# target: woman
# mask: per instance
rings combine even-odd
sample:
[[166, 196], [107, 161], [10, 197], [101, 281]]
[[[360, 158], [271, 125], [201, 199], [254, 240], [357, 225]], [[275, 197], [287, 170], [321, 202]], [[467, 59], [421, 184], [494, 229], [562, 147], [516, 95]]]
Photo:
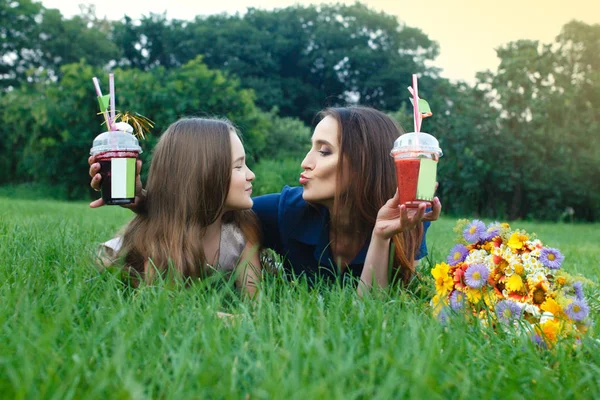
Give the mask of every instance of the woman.
[[[407, 283], [413, 274], [416, 261], [427, 254], [424, 234], [430, 221], [437, 219], [441, 210], [439, 200], [435, 197], [431, 212], [425, 213], [425, 204], [410, 212], [398, 203], [395, 167], [390, 152], [394, 141], [403, 131], [393, 120], [383, 113], [368, 107], [328, 108], [320, 113], [321, 119], [314, 131], [311, 148], [301, 165], [303, 170], [299, 181], [302, 187], [285, 187], [281, 193], [255, 197], [253, 209], [261, 222], [263, 234], [263, 246], [272, 248], [284, 257], [286, 269], [297, 275], [305, 275], [312, 281], [317, 275], [330, 280], [351, 275], [361, 278], [360, 292], [374, 284], [384, 287], [388, 285], [388, 273], [392, 272], [394, 279]], [[393, 271], [388, 271], [390, 242], [394, 249]]]
[[244, 149], [237, 132], [231, 123], [224, 120], [188, 118], [179, 120], [168, 127], [155, 147], [149, 173], [144, 207], [126, 227], [122, 239], [114, 239], [104, 245], [115, 251], [132, 273], [147, 281], [152, 280], [156, 274], [164, 274], [171, 265], [184, 278], [201, 278], [216, 270], [231, 273], [236, 266], [237, 283], [251, 295], [255, 293], [259, 263], [256, 249], [259, 235], [255, 217], [250, 210], [253, 203], [251, 197], [254, 174], [246, 165]]
[[[434, 199], [432, 210], [426, 213], [424, 204], [410, 212], [403, 206], [398, 206], [394, 161], [389, 154], [395, 139], [404, 132], [393, 120], [383, 113], [368, 107], [330, 108], [320, 113], [322, 119], [316, 127], [312, 139], [312, 146], [302, 163], [301, 187], [286, 187], [279, 193], [254, 198], [253, 209], [259, 220], [263, 234], [262, 246], [271, 248], [283, 256], [286, 271], [305, 276], [313, 283], [318, 276], [330, 281], [351, 275], [361, 278], [360, 292], [374, 284], [384, 287], [388, 285], [388, 273], [392, 272], [393, 278], [406, 283], [411, 277], [418, 259], [426, 255], [424, 235], [430, 221], [439, 218], [441, 207], [438, 198]], [[100, 181], [99, 166], [90, 162], [91, 186], [97, 188]], [[394, 249], [393, 271], [388, 271], [388, 260], [391, 241]], [[101, 204], [100, 200], [92, 203], [92, 208]]]

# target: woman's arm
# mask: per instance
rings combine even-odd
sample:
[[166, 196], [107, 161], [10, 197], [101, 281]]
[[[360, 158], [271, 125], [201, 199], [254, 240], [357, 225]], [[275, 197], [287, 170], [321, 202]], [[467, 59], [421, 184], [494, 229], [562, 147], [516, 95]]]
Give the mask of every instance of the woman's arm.
[[425, 203], [419, 205], [418, 209], [409, 209], [404, 205], [400, 205], [398, 192], [396, 192], [393, 198], [389, 200], [379, 211], [367, 253], [358, 289], [359, 296], [363, 294], [374, 286], [384, 288], [388, 286], [389, 251], [391, 238], [395, 235], [401, 232], [413, 229], [418, 225], [426, 221], [433, 221], [438, 219], [441, 211], [441, 204], [436, 196], [433, 201], [432, 210], [428, 212], [425, 211], [426, 208]]

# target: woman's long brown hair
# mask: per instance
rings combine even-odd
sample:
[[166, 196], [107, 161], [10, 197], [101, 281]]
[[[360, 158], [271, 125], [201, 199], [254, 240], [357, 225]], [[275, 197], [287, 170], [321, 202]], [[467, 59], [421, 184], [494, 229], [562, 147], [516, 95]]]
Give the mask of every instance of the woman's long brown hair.
[[[177, 121], [168, 127], [155, 147], [148, 176], [145, 212], [137, 215], [125, 228], [122, 248], [119, 255], [134, 274], [147, 281], [151, 281], [156, 274], [164, 274], [168, 268], [174, 268], [183, 278], [198, 278], [210, 273], [203, 247], [203, 241], [207, 227], [216, 221], [223, 212], [229, 188], [232, 170], [231, 144], [230, 133], [237, 133], [232, 124], [225, 120], [194, 118], [185, 118]], [[256, 240], [255, 220], [250, 210], [226, 212], [222, 222], [233, 221], [239, 224], [248, 239]]]
[[[394, 159], [389, 155], [394, 142], [404, 131], [396, 122], [385, 114], [372, 108], [357, 106], [339, 108], [328, 108], [320, 113], [321, 119], [330, 116], [338, 122], [338, 135], [341, 151], [341, 155], [337, 169], [337, 183], [348, 183], [344, 191], [340, 190], [344, 185], [338, 184], [335, 196], [332, 220], [334, 227], [344, 225], [347, 233], [351, 232], [355, 242], [362, 243], [371, 235], [379, 209], [394, 195], [397, 185]], [[421, 223], [417, 228], [394, 236], [393, 280], [408, 283], [414, 272], [414, 260], [422, 239], [423, 228]], [[352, 210], [349, 220], [344, 224], [339, 224], [335, 219], [339, 216], [344, 215], [343, 210]], [[339, 233], [335, 232], [335, 237], [339, 237]]]

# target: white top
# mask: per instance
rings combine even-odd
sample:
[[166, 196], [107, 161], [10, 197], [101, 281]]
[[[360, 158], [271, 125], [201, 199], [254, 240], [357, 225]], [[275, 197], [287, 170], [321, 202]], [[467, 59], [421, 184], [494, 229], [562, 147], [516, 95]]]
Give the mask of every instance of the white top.
[[[219, 271], [232, 272], [238, 261], [246, 244], [246, 241], [241, 230], [232, 222], [227, 224], [222, 224], [221, 233], [218, 265], [214, 267]], [[99, 255], [103, 264], [112, 264], [122, 246], [122, 237], [116, 237], [102, 244]]]

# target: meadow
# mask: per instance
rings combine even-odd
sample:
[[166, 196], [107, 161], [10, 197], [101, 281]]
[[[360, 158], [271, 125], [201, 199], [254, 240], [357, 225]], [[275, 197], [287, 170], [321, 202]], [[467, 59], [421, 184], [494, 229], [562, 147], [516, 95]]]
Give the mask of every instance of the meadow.
[[[96, 243], [110, 238], [132, 215], [118, 206], [89, 210], [87, 203], [40, 200], [18, 200], [0, 197], [0, 398], [22, 399], [53, 398], [179, 399], [192, 398], [296, 399], [445, 398], [600, 398], [600, 329], [593, 324], [579, 347], [564, 342], [547, 351], [534, 345], [527, 338], [493, 334], [457, 320], [444, 328], [431, 314], [428, 303], [433, 291], [427, 277], [409, 290], [382, 292], [360, 299], [351, 288], [332, 287], [309, 291], [303, 283], [269, 276], [257, 300], [240, 299], [229, 284], [200, 283], [185, 289], [167, 281], [134, 289], [125, 286], [115, 271], [100, 272], [93, 266]], [[592, 307], [592, 319], [599, 321], [600, 224], [562, 224], [519, 221], [511, 225], [536, 233], [549, 246], [560, 248], [566, 257], [563, 267], [570, 273], [584, 275], [594, 283], [585, 288]], [[432, 225], [428, 235], [429, 258], [422, 264], [423, 277], [432, 263], [443, 261], [455, 238], [453, 218], [444, 217]], [[236, 319], [219, 319], [216, 311], [235, 313]]]

